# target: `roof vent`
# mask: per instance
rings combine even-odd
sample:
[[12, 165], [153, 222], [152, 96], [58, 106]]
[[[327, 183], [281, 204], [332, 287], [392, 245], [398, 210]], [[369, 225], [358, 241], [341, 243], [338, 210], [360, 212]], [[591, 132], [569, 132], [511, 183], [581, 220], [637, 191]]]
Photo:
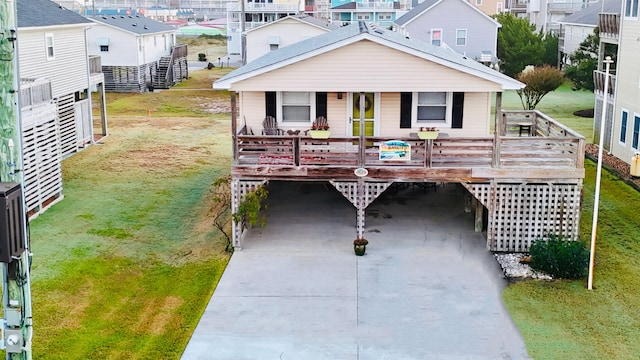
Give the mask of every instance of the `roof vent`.
[[135, 26], [133, 27], [137, 26], [137, 23], [133, 23], [132, 26]]
[[147, 24], [146, 26], [145, 24], [144, 29], [148, 29]]

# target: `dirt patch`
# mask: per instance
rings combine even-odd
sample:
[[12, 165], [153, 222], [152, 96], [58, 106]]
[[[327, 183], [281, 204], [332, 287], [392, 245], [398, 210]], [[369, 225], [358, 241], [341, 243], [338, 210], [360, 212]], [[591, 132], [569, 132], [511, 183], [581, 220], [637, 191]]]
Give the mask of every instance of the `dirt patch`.
[[143, 312], [139, 315], [139, 319], [134, 328], [137, 333], [148, 333], [154, 335], [161, 335], [167, 331], [168, 324], [171, 324], [172, 327], [179, 326], [180, 321], [176, 309], [184, 303], [182, 299], [176, 296], [167, 296], [161, 305], [156, 301], [152, 301], [145, 304]]
[[594, 109], [582, 109], [584, 110], [580, 110], [573, 112], [573, 115], [586, 118], [593, 118], [594, 116]]

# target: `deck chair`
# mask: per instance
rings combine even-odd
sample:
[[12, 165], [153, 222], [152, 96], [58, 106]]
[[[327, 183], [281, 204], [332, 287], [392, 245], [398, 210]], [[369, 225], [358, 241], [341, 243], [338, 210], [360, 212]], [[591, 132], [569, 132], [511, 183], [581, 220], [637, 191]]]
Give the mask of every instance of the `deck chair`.
[[318, 116], [314, 122], [317, 128], [322, 129], [328, 127], [328, 120], [323, 116]]
[[281, 135], [282, 133], [281, 129], [278, 128], [277, 120], [272, 116], [267, 116], [263, 121], [262, 125], [263, 125], [262, 135]]

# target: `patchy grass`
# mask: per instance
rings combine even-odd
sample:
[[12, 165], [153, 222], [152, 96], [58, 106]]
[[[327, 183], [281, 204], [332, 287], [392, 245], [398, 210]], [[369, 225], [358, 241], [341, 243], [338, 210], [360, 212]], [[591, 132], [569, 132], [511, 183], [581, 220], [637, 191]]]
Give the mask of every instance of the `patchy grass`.
[[229, 259], [224, 251], [225, 240], [206, 215], [211, 205], [210, 186], [215, 178], [228, 174], [230, 163], [229, 115], [208, 110], [211, 103], [228, 101], [228, 95], [211, 90], [184, 92], [180, 88], [146, 94], [107, 94], [110, 137], [63, 161], [65, 199], [31, 222], [31, 241], [33, 254], [32, 279], [35, 337], [33, 347], [34, 359], [179, 359]]
[[[553, 359], [637, 359], [640, 355], [640, 314], [634, 310], [640, 308], [640, 237], [638, 230], [640, 217], [637, 206], [640, 201], [640, 194], [636, 191], [605, 171], [602, 180], [596, 251], [596, 263], [594, 273], [594, 291], [586, 290], [586, 280], [576, 281], [529, 281], [513, 284], [504, 290], [503, 296], [506, 306], [524, 337], [529, 355], [536, 360]], [[590, 238], [593, 210], [593, 199], [595, 179], [595, 165], [588, 160], [586, 167], [587, 175], [585, 181], [584, 202], [580, 232], [581, 238], [588, 242]]]

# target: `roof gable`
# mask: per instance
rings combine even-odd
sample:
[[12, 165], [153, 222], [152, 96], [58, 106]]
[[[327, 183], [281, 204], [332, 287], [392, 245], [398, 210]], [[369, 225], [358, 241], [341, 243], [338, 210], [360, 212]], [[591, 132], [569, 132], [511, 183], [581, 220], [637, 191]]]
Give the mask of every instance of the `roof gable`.
[[[445, 0], [426, 0], [416, 6], [408, 12], [396, 20], [395, 19], [395, 24], [402, 26], [414, 21], [437, 6]], [[456, 1], [462, 6], [466, 6], [471, 9], [479, 16], [499, 27], [502, 27], [497, 21], [486, 14], [470, 3], [464, 0], [447, 0], [449, 5], [452, 1]]]
[[111, 16], [95, 16], [90, 19], [94, 21], [118, 29], [128, 32], [140, 35], [167, 32], [174, 32], [177, 30], [173, 27], [151, 19], [141, 15], [113, 15]]
[[317, 55], [364, 40], [369, 40], [380, 44], [447, 67], [485, 79], [501, 85], [503, 89], [517, 89], [522, 88], [524, 84], [453, 51], [429, 44], [413, 39], [409, 39], [395, 32], [389, 31], [363, 22], [359, 22], [291, 45], [271, 52], [228, 74], [214, 83], [214, 88], [229, 89], [234, 82], [240, 81], [299, 62]]
[[17, 0], [17, 23], [19, 28], [55, 26], [72, 25], [91, 24], [90, 20], [49, 0]]
[[246, 32], [248, 33], [256, 30], [261, 29], [290, 21], [295, 21], [329, 31], [336, 28], [340, 27], [330, 23], [314, 17], [304, 14], [299, 14], [297, 15], [290, 15], [248, 30]]

